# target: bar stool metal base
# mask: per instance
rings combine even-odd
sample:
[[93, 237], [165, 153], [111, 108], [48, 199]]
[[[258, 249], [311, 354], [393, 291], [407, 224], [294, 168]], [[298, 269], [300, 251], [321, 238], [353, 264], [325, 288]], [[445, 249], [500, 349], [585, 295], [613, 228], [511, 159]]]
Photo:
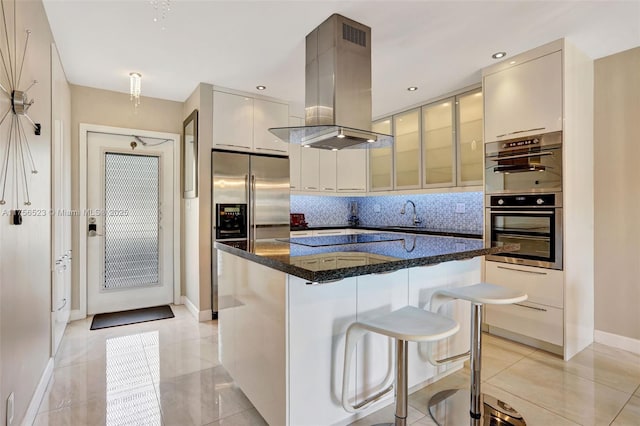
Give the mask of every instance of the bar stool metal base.
[[482, 394], [481, 415], [481, 419], [472, 419], [469, 408], [470, 394], [469, 390], [463, 389], [450, 389], [439, 392], [432, 397], [428, 404], [429, 413], [434, 422], [440, 426], [458, 426], [462, 425], [483, 426], [526, 426], [526, 423], [522, 415], [520, 414], [508, 404], [489, 395]]

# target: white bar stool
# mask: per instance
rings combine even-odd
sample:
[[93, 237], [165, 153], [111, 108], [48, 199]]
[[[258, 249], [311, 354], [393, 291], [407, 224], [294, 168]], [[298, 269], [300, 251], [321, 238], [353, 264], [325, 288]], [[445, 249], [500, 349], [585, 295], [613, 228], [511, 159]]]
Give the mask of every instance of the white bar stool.
[[459, 324], [453, 319], [415, 307], [407, 306], [375, 318], [352, 323], [349, 327], [346, 336], [342, 394], [342, 404], [345, 410], [352, 413], [363, 410], [392, 390], [394, 386], [392, 385], [354, 406], [350, 404], [348, 396], [350, 378], [349, 374], [353, 352], [359, 339], [369, 332], [375, 332], [396, 339], [396, 360], [395, 397], [396, 401], [395, 426], [406, 426], [408, 405], [407, 356], [408, 342], [432, 342], [446, 338], [456, 333], [459, 329]]
[[[440, 289], [434, 293], [433, 298], [437, 298], [442, 296], [452, 299], [459, 299], [471, 302], [471, 338], [470, 359], [471, 381], [470, 391], [463, 389], [451, 389], [439, 392], [432, 397], [429, 402], [429, 411], [432, 418], [438, 425], [484, 425], [525, 426], [526, 422], [522, 416], [508, 404], [481, 392], [481, 332], [482, 312], [484, 304], [510, 304], [522, 302], [528, 298], [527, 294], [501, 286], [487, 283], [480, 283], [475, 285]], [[455, 356], [448, 359], [456, 360], [460, 358]], [[440, 365], [444, 362], [435, 362]]]

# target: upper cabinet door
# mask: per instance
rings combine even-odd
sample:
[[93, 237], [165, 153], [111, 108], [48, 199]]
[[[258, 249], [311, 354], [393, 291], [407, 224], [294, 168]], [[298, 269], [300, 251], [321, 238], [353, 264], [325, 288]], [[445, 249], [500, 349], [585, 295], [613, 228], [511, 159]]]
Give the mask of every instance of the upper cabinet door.
[[303, 148], [304, 151], [311, 150], [317, 150], [319, 155], [319, 182], [320, 190], [326, 192], [336, 192], [337, 182], [337, 159], [336, 152], [328, 150], [311, 148]]
[[395, 143], [394, 144], [395, 149], [394, 153], [395, 165], [395, 188], [399, 189], [420, 188], [421, 184], [421, 162], [420, 107], [413, 110], [393, 116], [393, 126]]
[[301, 166], [300, 179], [301, 181], [300, 186], [302, 191], [320, 191], [320, 159], [319, 154], [321, 150], [313, 148], [303, 148], [300, 149]]
[[[368, 150], [369, 160], [369, 187], [371, 191], [393, 190], [393, 147], [391, 147], [377, 148]], [[372, 124], [372, 131], [385, 134], [392, 134], [391, 118], [387, 118], [382, 120], [377, 121]]]
[[288, 105], [259, 99], [254, 99], [253, 104], [254, 108], [253, 117], [253, 146], [256, 153], [270, 153], [282, 155], [288, 153], [289, 148], [289, 144], [280, 140], [267, 129], [277, 127], [287, 127], [289, 122], [288, 111]]
[[458, 172], [458, 185], [462, 186], [473, 185], [482, 185], [483, 175], [483, 163], [484, 157], [483, 146], [483, 93], [480, 89], [457, 96], [457, 105], [458, 129], [457, 133], [458, 145], [458, 162], [457, 166]]
[[253, 145], [253, 99], [248, 97], [216, 91], [214, 91], [213, 102], [213, 146], [225, 149], [240, 150], [251, 150]]
[[422, 107], [423, 150], [423, 187], [439, 187], [455, 185], [454, 160], [455, 147], [454, 140], [454, 97], [437, 103]]
[[344, 149], [337, 152], [337, 192], [366, 192], [367, 172], [367, 150], [363, 149]]
[[560, 51], [484, 76], [483, 80], [485, 104], [485, 141], [490, 142], [562, 130], [563, 121], [562, 98], [562, 57]]

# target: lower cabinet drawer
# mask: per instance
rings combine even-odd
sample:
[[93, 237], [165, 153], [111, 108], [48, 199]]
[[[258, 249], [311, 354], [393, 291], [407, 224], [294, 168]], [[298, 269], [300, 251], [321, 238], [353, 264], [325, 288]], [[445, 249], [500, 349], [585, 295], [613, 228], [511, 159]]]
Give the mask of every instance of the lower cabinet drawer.
[[563, 305], [564, 273], [561, 271], [511, 264], [487, 261], [486, 266], [485, 281], [491, 283], [504, 286], [522, 291], [528, 294], [528, 303], [540, 304], [562, 309]]
[[539, 305], [531, 302], [524, 302], [520, 304], [504, 305], [485, 305], [485, 323], [490, 326], [495, 326], [516, 333], [560, 346], [563, 346], [563, 310], [543, 305]]

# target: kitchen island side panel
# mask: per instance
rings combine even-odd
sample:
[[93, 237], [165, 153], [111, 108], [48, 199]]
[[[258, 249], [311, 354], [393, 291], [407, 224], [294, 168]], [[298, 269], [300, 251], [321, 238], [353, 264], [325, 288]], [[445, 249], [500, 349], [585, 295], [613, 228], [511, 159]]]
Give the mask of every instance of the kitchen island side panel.
[[266, 421], [271, 425], [286, 425], [286, 380], [287, 376], [286, 327], [286, 290], [287, 274], [218, 250], [219, 266], [218, 270], [220, 305], [219, 317], [220, 347], [220, 360], [236, 383]]

